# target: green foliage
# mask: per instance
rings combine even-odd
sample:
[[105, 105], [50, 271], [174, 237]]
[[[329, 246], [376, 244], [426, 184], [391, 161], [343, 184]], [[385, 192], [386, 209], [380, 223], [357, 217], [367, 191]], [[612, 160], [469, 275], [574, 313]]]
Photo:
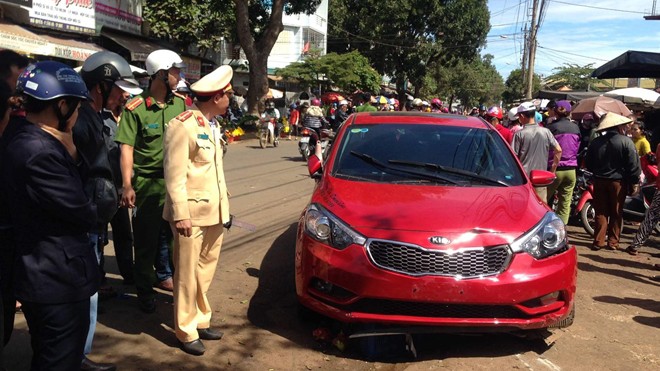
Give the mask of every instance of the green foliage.
[[340, 53], [354, 50], [358, 50], [369, 59], [376, 70], [383, 74], [395, 76], [400, 86], [405, 79], [411, 82], [419, 89], [423, 85], [428, 67], [435, 63], [447, 64], [451, 61], [464, 60], [471, 60], [477, 57], [479, 48], [484, 45], [486, 36], [489, 30], [489, 13], [486, 0], [335, 0], [329, 9], [328, 50]]
[[[525, 97], [525, 88], [523, 84], [523, 77], [521, 68], [511, 71], [505, 83], [505, 90], [502, 96], [504, 102], [509, 103], [519, 100]], [[540, 77], [536, 74], [534, 74], [533, 78], [533, 82], [532, 89], [533, 93], [539, 91], [541, 87], [541, 81]]]
[[565, 63], [564, 66], [554, 68], [555, 73], [547, 77], [547, 81], [551, 82], [555, 85], [559, 84], [567, 86], [576, 91], [585, 91], [594, 85], [602, 85], [604, 81], [596, 79], [591, 77], [591, 73], [594, 71], [593, 64], [588, 64], [584, 66], [573, 64]]
[[381, 77], [369, 64], [369, 60], [356, 51], [342, 54], [332, 53], [323, 56], [319, 56], [315, 53], [301, 62], [295, 62], [286, 67], [281, 69], [277, 69], [275, 73], [279, 76], [298, 80], [303, 87], [314, 87], [318, 85], [319, 78], [324, 76], [342, 91], [347, 92], [351, 92], [356, 90], [371, 91], [378, 91]]
[[460, 60], [452, 61], [450, 68], [443, 63], [438, 63], [431, 67], [429, 75], [425, 78], [422, 96], [427, 97], [439, 97], [446, 102], [458, 98], [463, 106], [474, 106], [482, 103], [490, 105], [499, 104], [504, 88], [503, 79], [491, 62], [492, 55], [487, 55], [482, 58], [475, 59], [471, 61]]
[[143, 9], [143, 15], [149, 23], [153, 35], [159, 38], [168, 40], [184, 50], [190, 44], [197, 45], [201, 50], [216, 49], [220, 47], [222, 36], [227, 37], [231, 35], [230, 31], [235, 23], [233, 7], [233, 2], [227, 1], [195, 0], [147, 0]]

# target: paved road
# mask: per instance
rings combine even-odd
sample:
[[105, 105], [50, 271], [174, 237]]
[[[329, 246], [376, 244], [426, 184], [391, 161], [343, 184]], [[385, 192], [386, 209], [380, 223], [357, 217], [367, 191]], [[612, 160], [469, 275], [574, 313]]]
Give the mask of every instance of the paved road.
[[[372, 361], [360, 350], [370, 344], [349, 343], [349, 348], [342, 352], [329, 345], [316, 343], [310, 333], [323, 323], [302, 321], [297, 317], [293, 281], [293, 251], [297, 219], [308, 200], [314, 183], [307, 175], [305, 164], [297, 153], [296, 142], [282, 141], [279, 148], [260, 149], [255, 139], [232, 143], [225, 159], [226, 176], [230, 187], [232, 213], [242, 220], [256, 225], [258, 229], [253, 234], [235, 228], [227, 234], [215, 280], [209, 294], [215, 309], [213, 324], [225, 330], [225, 338], [219, 342], [206, 342], [208, 351], [204, 357], [189, 356], [178, 349], [171, 328], [172, 315], [171, 296], [163, 292], [159, 295], [157, 313], [150, 315], [139, 313], [132, 288], [123, 287], [114, 262], [111, 244], [106, 248], [108, 279], [119, 292], [117, 297], [102, 301], [92, 360], [114, 362], [123, 370], [225, 370], [418, 370], [451, 369], [487, 370], [498, 369], [562, 370], [651, 370], [660, 368], [660, 285], [649, 265], [660, 262], [658, 249], [646, 247], [637, 258], [623, 253], [593, 252], [586, 248], [590, 241], [579, 227], [570, 227], [570, 237], [579, 249], [579, 275], [576, 322], [548, 349], [540, 343], [505, 335], [466, 336], [450, 335], [431, 335], [415, 337], [418, 359], [408, 357], [399, 342], [394, 341], [380, 345], [386, 352]], [[19, 313], [15, 333], [9, 345], [6, 367], [10, 370], [27, 370], [29, 366], [29, 338], [23, 318]], [[632, 230], [627, 228], [624, 242], [630, 240]], [[652, 243], [660, 247], [660, 240], [654, 238]]]

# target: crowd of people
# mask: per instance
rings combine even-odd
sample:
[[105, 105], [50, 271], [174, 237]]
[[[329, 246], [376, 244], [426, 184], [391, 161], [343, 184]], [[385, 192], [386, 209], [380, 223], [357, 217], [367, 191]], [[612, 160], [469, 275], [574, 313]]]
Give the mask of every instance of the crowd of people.
[[[20, 307], [30, 329], [33, 370], [116, 370], [116, 366], [91, 361], [99, 294], [104, 288], [104, 250], [110, 224], [118, 269], [125, 285], [135, 285], [139, 310], [148, 314], [157, 311], [154, 287], [174, 293], [174, 331], [182, 351], [199, 356], [207, 350], [201, 340], [220, 340], [224, 333], [211, 326], [212, 308], [206, 296], [217, 266], [225, 229], [231, 226], [227, 186], [223, 169], [220, 126], [215, 118], [229, 115], [238, 105], [233, 97], [232, 68], [223, 65], [191, 85], [181, 81], [182, 58], [176, 53], [165, 49], [152, 52], [146, 59], [149, 88], [142, 90], [127, 61], [117, 54], [103, 50], [89, 57], [78, 72], [56, 61], [33, 62], [13, 51], [0, 51], [0, 287], [1, 291], [0, 348], [10, 340], [15, 313]], [[554, 172], [557, 178], [548, 188], [536, 187], [540, 199], [556, 207], [556, 214], [567, 224], [578, 167], [584, 166], [594, 174], [594, 199], [596, 227], [592, 248], [619, 250], [624, 197], [638, 192], [641, 176], [660, 185], [656, 163], [660, 146], [653, 153], [641, 120], [611, 112], [599, 117], [584, 115], [579, 122], [571, 120], [572, 102], [562, 100], [549, 103], [544, 110], [528, 101], [506, 111], [500, 106], [476, 107], [464, 114], [482, 117], [507, 141], [529, 175], [534, 169]], [[287, 116], [289, 139], [297, 137], [301, 127], [317, 130], [326, 127], [337, 129], [351, 113], [399, 110], [460, 114], [435, 97], [428, 102], [414, 97], [401, 106], [396, 99], [362, 93], [353, 101], [342, 99], [324, 106], [318, 98], [290, 103]], [[656, 192], [648, 213], [627, 252], [636, 255], [660, 217], [660, 192]], [[261, 119], [281, 121], [273, 100], [266, 100]]]
[[112, 228], [117, 265], [125, 285], [136, 285], [139, 310], [150, 314], [156, 310], [154, 286], [174, 293], [174, 333], [182, 350], [200, 356], [205, 350], [201, 340], [219, 340], [223, 333], [210, 326], [212, 310], [206, 296], [218, 260], [224, 229], [230, 225], [228, 194], [222, 164], [221, 129], [214, 118], [226, 114], [232, 94], [232, 69], [224, 65], [189, 86], [195, 101], [174, 93], [181, 79], [182, 58], [176, 53], [165, 49], [152, 52], [145, 61], [150, 86], [143, 92], [127, 61], [115, 52], [102, 51], [89, 56], [78, 72], [63, 63], [52, 61], [34, 62], [10, 50], [0, 51], [0, 208], [0, 279], [2, 295], [0, 358], [12, 332], [15, 312], [21, 309], [28, 324], [33, 354], [31, 364], [32, 370], [114, 370], [116, 365], [93, 362], [90, 357], [96, 325], [99, 292], [104, 282], [103, 257], [109, 223]]

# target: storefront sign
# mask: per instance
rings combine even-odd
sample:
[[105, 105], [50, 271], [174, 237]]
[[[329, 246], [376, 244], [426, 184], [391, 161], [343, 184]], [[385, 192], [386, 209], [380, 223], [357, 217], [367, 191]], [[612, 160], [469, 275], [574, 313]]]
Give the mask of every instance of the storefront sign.
[[73, 60], [84, 61], [91, 55], [99, 51], [99, 50], [86, 49], [69, 46], [65, 45], [55, 44], [51, 44], [52, 51], [51, 55], [56, 57]]
[[33, 37], [29, 37], [30, 33], [26, 31], [21, 31], [20, 28], [17, 32], [13, 32], [14, 28], [18, 28], [20, 26], [1, 24], [0, 27], [0, 48], [14, 50], [20, 52], [32, 54], [46, 54], [48, 49], [48, 43], [44, 40], [36, 35]]
[[201, 78], [201, 60], [199, 59], [182, 56], [182, 60], [186, 65], [186, 67], [182, 69], [183, 74], [184, 72], [185, 78], [189, 81], [195, 81]]
[[142, 4], [141, 0], [126, 0], [122, 1], [112, 0], [95, 0], [96, 18], [96, 25], [99, 29], [103, 26], [117, 30], [132, 32], [140, 34], [143, 20], [141, 16], [142, 14]]
[[88, 33], [93, 34], [95, 31], [95, 14], [94, 0], [32, 0], [32, 7], [29, 12], [30, 23], [35, 26], [47, 28], [51, 28], [78, 33]]

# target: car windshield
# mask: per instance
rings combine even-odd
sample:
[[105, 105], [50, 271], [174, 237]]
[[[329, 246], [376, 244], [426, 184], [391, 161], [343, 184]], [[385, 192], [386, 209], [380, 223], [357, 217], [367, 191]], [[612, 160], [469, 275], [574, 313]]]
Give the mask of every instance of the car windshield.
[[339, 143], [338, 153], [332, 173], [336, 177], [361, 181], [371, 181], [392, 183], [425, 184], [431, 183], [464, 186], [511, 186], [524, 184], [525, 180], [511, 153], [502, 139], [492, 130], [471, 127], [421, 124], [371, 124], [369, 125], [354, 125], [347, 129]]

